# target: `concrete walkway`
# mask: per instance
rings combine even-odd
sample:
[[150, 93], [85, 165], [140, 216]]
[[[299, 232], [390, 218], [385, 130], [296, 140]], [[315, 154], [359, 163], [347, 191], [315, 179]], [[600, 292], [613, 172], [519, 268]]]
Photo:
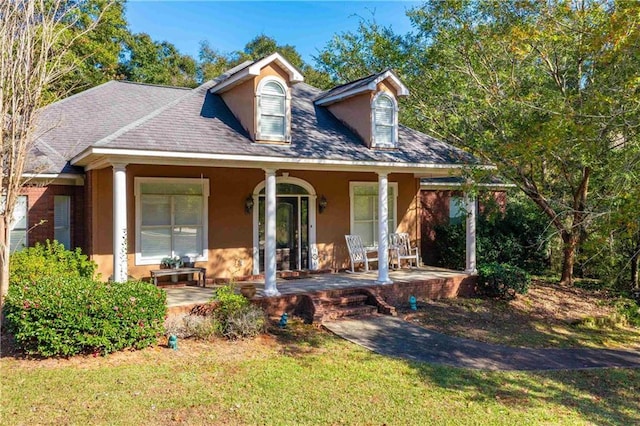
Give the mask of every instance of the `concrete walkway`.
[[380, 354], [411, 360], [465, 368], [489, 370], [560, 370], [621, 367], [640, 368], [640, 353], [631, 351], [590, 349], [536, 349], [516, 348], [489, 344], [462, 338], [454, 337], [431, 331], [395, 317], [387, 316], [372, 316], [355, 319], [340, 320], [324, 323], [326, 328], [343, 338]]

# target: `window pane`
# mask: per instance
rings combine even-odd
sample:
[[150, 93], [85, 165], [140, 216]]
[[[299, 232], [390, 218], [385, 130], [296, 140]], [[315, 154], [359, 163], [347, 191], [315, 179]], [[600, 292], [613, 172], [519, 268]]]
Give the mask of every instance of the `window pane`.
[[371, 196], [355, 196], [354, 201], [354, 220], [374, 220], [376, 216], [375, 211], [377, 207], [377, 203], [375, 198]]
[[283, 87], [278, 83], [273, 81], [271, 82], [266, 83], [262, 89], [262, 94], [283, 95], [285, 94]]
[[394, 114], [393, 108], [376, 108], [375, 112], [375, 116], [376, 124], [384, 124], [389, 126], [393, 125], [393, 112]]
[[376, 195], [376, 197], [378, 192], [377, 187], [377, 185], [365, 185], [361, 186], [357, 186], [353, 188], [353, 191], [355, 195]]
[[174, 196], [175, 223], [177, 225], [202, 225], [202, 215], [203, 211], [202, 206], [202, 196]]
[[261, 130], [261, 134], [265, 135], [280, 136], [284, 136], [285, 124], [285, 118], [281, 116], [268, 116], [262, 115], [260, 123]]
[[157, 195], [142, 195], [141, 210], [142, 226], [154, 226], [171, 225], [171, 205], [169, 196]]
[[280, 115], [284, 115], [285, 111], [285, 98], [282, 96], [261, 96], [261, 113], [264, 114]]
[[392, 144], [393, 139], [392, 134], [393, 136], [393, 127], [384, 125], [376, 125], [375, 132], [375, 140], [376, 144]]
[[464, 218], [465, 212], [464, 202], [462, 197], [452, 196], [449, 203], [449, 216], [451, 224], [457, 224], [462, 222]]
[[371, 246], [375, 245], [375, 238], [374, 229], [376, 224], [372, 222], [355, 222], [353, 231], [355, 235], [360, 235], [365, 246]]
[[67, 249], [71, 249], [70, 232], [70, 196], [54, 196], [54, 239], [63, 245]]
[[141, 183], [140, 188], [142, 194], [162, 194], [171, 195], [175, 194], [196, 195], [203, 193], [203, 189], [202, 184], [198, 182], [188, 183], [178, 183], [156, 182], [144, 182], [146, 183]]
[[13, 214], [12, 229], [27, 229], [27, 196], [17, 196], [15, 204]]
[[202, 253], [202, 227], [177, 227], [173, 229], [174, 241], [174, 253], [176, 256], [195, 255]]
[[156, 257], [158, 258], [171, 256], [171, 228], [167, 227], [168, 228], [162, 228], [142, 229], [141, 234], [141, 253], [143, 257]]
[[11, 253], [18, 251], [26, 247], [26, 230], [12, 230], [10, 234], [10, 249]]

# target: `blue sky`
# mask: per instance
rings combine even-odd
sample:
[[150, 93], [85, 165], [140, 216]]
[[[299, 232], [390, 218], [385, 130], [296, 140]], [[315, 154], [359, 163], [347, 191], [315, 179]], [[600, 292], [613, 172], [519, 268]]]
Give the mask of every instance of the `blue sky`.
[[278, 43], [294, 45], [308, 63], [313, 63], [312, 58], [335, 34], [356, 29], [361, 17], [368, 19], [373, 16], [378, 23], [386, 26], [391, 25], [394, 31], [403, 33], [412, 30], [405, 11], [421, 3], [413, 1], [324, 1], [319, 2], [279, 1], [242, 2], [232, 1], [162, 1], [128, 0], [126, 14], [132, 32], [145, 32], [158, 41], [168, 41], [176, 45], [181, 52], [197, 57], [200, 40], [208, 40], [213, 47], [224, 53], [242, 49], [246, 43], [259, 34], [263, 33], [276, 39]]

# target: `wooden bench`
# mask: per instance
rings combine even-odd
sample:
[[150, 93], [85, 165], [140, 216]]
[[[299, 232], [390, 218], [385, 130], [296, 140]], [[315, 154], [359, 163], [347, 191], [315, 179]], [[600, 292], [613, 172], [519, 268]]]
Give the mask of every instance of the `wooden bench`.
[[197, 283], [203, 287], [205, 286], [206, 280], [206, 268], [202, 267], [182, 267], [180, 268], [172, 268], [153, 270], [150, 271], [151, 277], [154, 284], [157, 285], [158, 283], [158, 277], [169, 276], [175, 276], [188, 274], [189, 275], [197, 275]]

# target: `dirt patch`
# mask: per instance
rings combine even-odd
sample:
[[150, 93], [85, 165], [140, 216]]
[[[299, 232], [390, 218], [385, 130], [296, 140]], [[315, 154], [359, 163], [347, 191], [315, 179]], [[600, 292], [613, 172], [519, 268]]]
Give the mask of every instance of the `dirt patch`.
[[595, 291], [572, 287], [564, 287], [541, 281], [534, 281], [527, 295], [517, 295], [516, 299], [508, 302], [504, 301], [473, 298], [426, 300], [420, 301], [418, 311], [400, 310], [400, 315], [406, 319], [430, 329], [444, 333], [494, 343], [522, 347], [598, 347], [640, 349], [640, 329], [620, 325], [608, 328], [599, 328], [583, 325], [582, 320], [588, 318], [610, 317], [615, 311], [613, 304], [614, 298], [604, 291]]

